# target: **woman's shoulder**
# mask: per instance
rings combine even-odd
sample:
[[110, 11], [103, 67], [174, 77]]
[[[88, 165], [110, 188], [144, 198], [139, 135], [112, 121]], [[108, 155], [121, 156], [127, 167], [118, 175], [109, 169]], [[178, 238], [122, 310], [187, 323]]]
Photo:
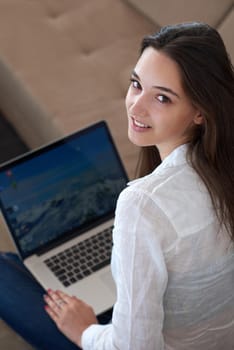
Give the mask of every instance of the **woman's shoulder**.
[[165, 166], [157, 168], [153, 173], [137, 180], [130, 182], [122, 195], [122, 199], [125, 203], [130, 202], [137, 206], [143, 205], [154, 210], [160, 210], [176, 230], [179, 236], [193, 233], [209, 224], [215, 220], [215, 215], [209, 194], [203, 182], [197, 174], [186, 162], [176, 166]]
[[127, 186], [126, 191], [142, 192], [150, 196], [158, 195], [162, 192], [168, 193], [171, 189], [174, 191], [179, 191], [183, 192], [187, 188], [203, 188], [202, 183], [196, 172], [186, 163], [174, 166], [161, 165], [157, 168], [150, 174], [138, 179], [130, 181]]
[[186, 183], [190, 185], [197, 184], [199, 179], [196, 173], [192, 167], [188, 163], [186, 157], [187, 145], [181, 145], [169, 154], [159, 166], [150, 174], [135, 180], [129, 182], [130, 190], [143, 191], [150, 194], [157, 192], [159, 188], [167, 191], [171, 185], [174, 189], [178, 186], [183, 187]]

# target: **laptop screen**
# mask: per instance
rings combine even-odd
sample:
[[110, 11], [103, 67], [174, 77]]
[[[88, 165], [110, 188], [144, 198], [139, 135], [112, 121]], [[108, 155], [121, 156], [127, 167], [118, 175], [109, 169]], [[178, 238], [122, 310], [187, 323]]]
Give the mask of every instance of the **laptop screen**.
[[96, 124], [23, 156], [0, 167], [0, 199], [2, 212], [8, 224], [11, 234], [23, 259], [24, 258], [54, 243], [59, 239], [67, 239], [79, 231], [81, 233], [89, 227], [95, 226], [114, 214], [117, 198], [122, 189], [126, 186], [127, 176], [119, 157], [111, 136], [105, 122], [100, 122]]

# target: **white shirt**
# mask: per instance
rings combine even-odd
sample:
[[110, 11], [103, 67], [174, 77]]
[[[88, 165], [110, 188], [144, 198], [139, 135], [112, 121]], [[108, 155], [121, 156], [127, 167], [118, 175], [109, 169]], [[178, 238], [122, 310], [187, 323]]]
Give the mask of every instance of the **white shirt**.
[[114, 308], [112, 324], [105, 325], [92, 325], [83, 332], [82, 345], [84, 350], [186, 350], [234, 350], [234, 246], [224, 229], [219, 227], [207, 190], [195, 171], [186, 162], [187, 145], [183, 145], [173, 151], [152, 174], [134, 181], [121, 193], [117, 205], [115, 223], [113, 234], [112, 272], [117, 286], [117, 300]]

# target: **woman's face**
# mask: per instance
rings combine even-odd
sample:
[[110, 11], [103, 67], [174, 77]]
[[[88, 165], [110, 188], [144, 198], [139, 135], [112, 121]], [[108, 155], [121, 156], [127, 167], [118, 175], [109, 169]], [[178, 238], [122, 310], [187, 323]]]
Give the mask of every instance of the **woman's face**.
[[178, 146], [188, 141], [188, 133], [194, 125], [202, 123], [202, 117], [199, 112], [192, 104], [183, 90], [181, 80], [179, 69], [177, 63], [164, 54], [148, 46], [144, 51], [137, 63], [131, 77], [131, 83], [126, 98], [126, 104], [128, 119], [128, 135], [130, 140], [135, 144], [139, 146], [149, 146], [156, 145], [160, 153], [162, 159], [164, 158]]

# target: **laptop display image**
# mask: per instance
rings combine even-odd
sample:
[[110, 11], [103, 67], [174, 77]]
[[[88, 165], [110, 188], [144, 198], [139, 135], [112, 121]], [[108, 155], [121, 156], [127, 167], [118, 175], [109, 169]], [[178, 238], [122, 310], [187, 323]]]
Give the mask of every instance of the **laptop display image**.
[[128, 178], [106, 123], [102, 121], [20, 157], [0, 166], [0, 206], [10, 234], [24, 263], [41, 284], [46, 288], [59, 289], [83, 299], [94, 307], [97, 314], [106, 310], [112, 306], [115, 301], [115, 291], [110, 269], [110, 263], [112, 244], [112, 228], [116, 202], [120, 192], [126, 185]]

